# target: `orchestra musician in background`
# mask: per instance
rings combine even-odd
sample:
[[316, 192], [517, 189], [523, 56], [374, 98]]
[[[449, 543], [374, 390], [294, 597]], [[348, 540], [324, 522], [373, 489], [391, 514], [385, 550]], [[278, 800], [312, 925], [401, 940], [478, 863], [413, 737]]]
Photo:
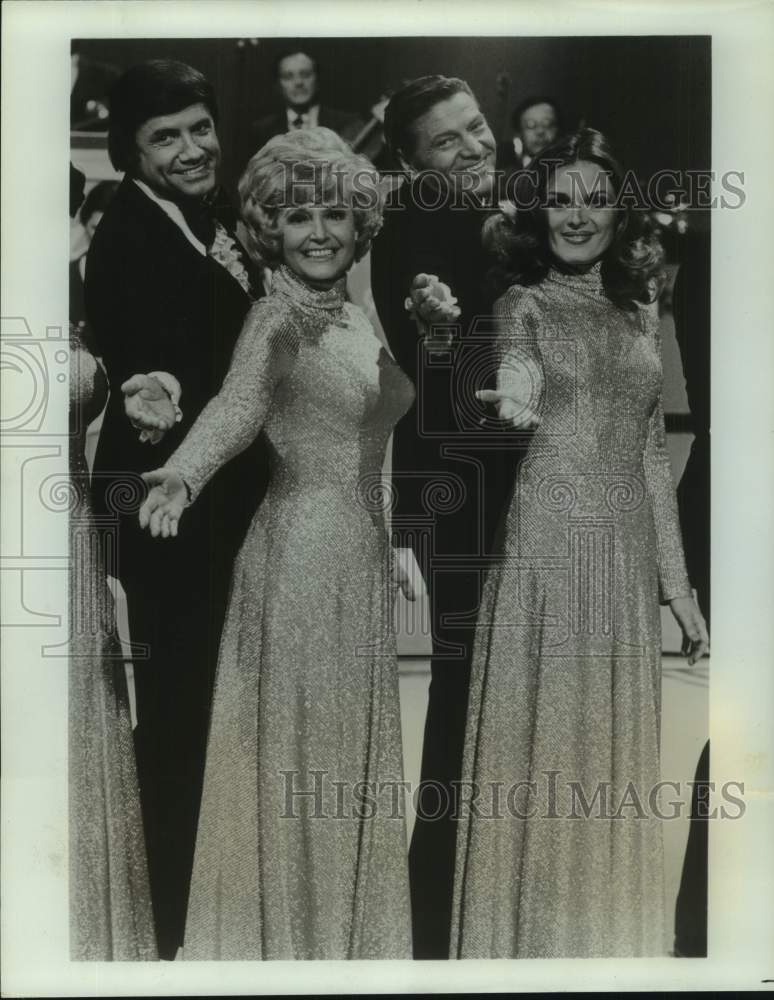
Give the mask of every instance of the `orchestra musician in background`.
[[558, 138], [562, 125], [561, 115], [557, 101], [553, 97], [530, 96], [519, 103], [512, 114], [511, 120], [512, 138], [498, 143], [498, 166], [511, 171], [527, 168], [538, 154]]
[[254, 123], [250, 142], [251, 154], [262, 147], [271, 137], [291, 131], [319, 126], [329, 128], [350, 144], [362, 130], [364, 123], [357, 115], [321, 103], [319, 93], [319, 68], [316, 60], [302, 50], [292, 49], [281, 54], [275, 62], [275, 81], [282, 105], [280, 109]]

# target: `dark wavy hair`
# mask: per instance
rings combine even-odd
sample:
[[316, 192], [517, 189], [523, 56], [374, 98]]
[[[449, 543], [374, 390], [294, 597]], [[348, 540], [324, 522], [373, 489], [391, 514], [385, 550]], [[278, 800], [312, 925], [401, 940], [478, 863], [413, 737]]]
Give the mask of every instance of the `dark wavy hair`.
[[409, 162], [416, 146], [415, 122], [436, 105], [461, 93], [465, 93], [475, 98], [468, 83], [460, 78], [437, 75], [429, 75], [409, 81], [393, 94], [385, 110], [384, 125], [384, 135], [390, 153], [396, 158], [401, 155]]
[[[615, 195], [621, 193], [624, 173], [605, 136], [592, 129], [584, 128], [561, 138], [536, 157], [529, 170], [520, 172], [516, 179], [515, 195], [517, 204], [501, 203], [501, 211], [487, 220], [483, 232], [484, 244], [495, 260], [488, 276], [490, 291], [497, 296], [512, 284], [535, 285], [543, 281], [551, 267], [558, 264], [549, 247], [546, 208], [547, 185], [557, 169], [584, 161], [598, 164], [609, 175]], [[664, 255], [655, 223], [646, 212], [620, 204], [614, 238], [602, 257], [602, 282], [607, 297], [622, 309], [636, 309], [636, 303], [652, 301], [655, 288], [662, 276], [661, 267]]]
[[108, 154], [116, 170], [132, 172], [137, 160], [136, 132], [150, 118], [176, 113], [195, 104], [204, 104], [217, 125], [218, 111], [214, 89], [202, 73], [187, 64], [172, 59], [156, 59], [134, 65], [124, 72], [111, 89], [109, 96]]

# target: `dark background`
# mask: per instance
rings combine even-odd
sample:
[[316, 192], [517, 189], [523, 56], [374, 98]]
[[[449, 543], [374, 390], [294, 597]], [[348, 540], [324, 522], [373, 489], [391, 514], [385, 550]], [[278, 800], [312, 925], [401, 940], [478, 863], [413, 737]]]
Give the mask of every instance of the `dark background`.
[[75, 43], [85, 57], [123, 69], [147, 58], [173, 57], [199, 68], [215, 86], [221, 110], [219, 133], [224, 154], [223, 181], [232, 190], [245, 162], [255, 150], [249, 148], [246, 125], [280, 106], [273, 82], [274, 61], [280, 53], [301, 49], [319, 60], [321, 102], [368, 117], [369, 109], [384, 92], [401, 84], [401, 80], [431, 73], [464, 77], [475, 92], [498, 140], [509, 136], [510, 112], [521, 99], [536, 93], [554, 95], [563, 109], [565, 127], [572, 128], [581, 121], [609, 135], [623, 163], [644, 178], [659, 169], [710, 169], [710, 38], [706, 36], [524, 38], [436, 37], [266, 39], [85, 39]]

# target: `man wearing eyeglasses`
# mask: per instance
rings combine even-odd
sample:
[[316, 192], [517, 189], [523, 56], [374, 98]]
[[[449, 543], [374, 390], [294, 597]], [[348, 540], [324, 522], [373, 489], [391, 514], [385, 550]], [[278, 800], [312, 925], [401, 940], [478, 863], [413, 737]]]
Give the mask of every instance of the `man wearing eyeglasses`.
[[560, 134], [561, 124], [559, 108], [554, 98], [535, 96], [526, 98], [514, 110], [511, 120], [513, 139], [498, 143], [498, 165], [509, 171], [527, 168], [537, 155], [554, 142]]

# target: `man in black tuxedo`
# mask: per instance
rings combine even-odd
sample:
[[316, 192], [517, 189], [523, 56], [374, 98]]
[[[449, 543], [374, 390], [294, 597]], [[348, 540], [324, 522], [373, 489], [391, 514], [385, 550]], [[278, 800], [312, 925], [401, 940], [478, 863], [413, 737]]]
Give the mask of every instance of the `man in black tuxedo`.
[[215, 477], [191, 511], [177, 538], [162, 546], [139, 528], [138, 510], [144, 491], [140, 473], [163, 465], [220, 385], [253, 295], [246, 257], [232, 235], [234, 220], [221, 213], [215, 182], [221, 155], [216, 132], [217, 109], [213, 88], [197, 70], [172, 60], [154, 60], [128, 69], [110, 92], [109, 154], [115, 167], [126, 173], [90, 244], [86, 274], [86, 311], [107, 370], [111, 392], [97, 449], [93, 481], [96, 511], [117, 524], [114, 564], [108, 571], [119, 578], [127, 597], [138, 717], [135, 739], [155, 919], [161, 958], [173, 958], [182, 942], [203, 772], [212, 685], [233, 560], [266, 483], [265, 452], [261, 442], [232, 461]]
[[365, 124], [357, 115], [320, 104], [318, 93], [318, 67], [316, 61], [302, 50], [284, 52], [275, 62], [275, 77], [283, 105], [281, 110], [263, 118], [255, 123], [252, 130], [250, 155], [256, 152], [272, 137], [296, 129], [320, 126], [329, 128], [351, 144]]
[[[495, 198], [495, 139], [468, 84], [459, 79], [431, 76], [410, 82], [393, 96], [386, 110], [385, 131], [390, 150], [410, 175], [386, 209], [384, 228], [372, 246], [372, 289], [378, 314], [394, 356], [416, 385], [416, 403], [395, 428], [393, 440], [393, 482], [397, 495], [392, 524], [401, 545], [411, 546], [429, 589], [433, 635], [432, 673], [423, 747], [420, 800], [409, 854], [415, 958], [448, 958], [456, 830], [453, 813], [461, 767], [473, 639], [484, 571], [496, 551], [496, 531], [516, 472], [513, 441], [475, 396], [475, 391], [493, 385], [496, 367], [492, 335], [492, 300], [486, 289], [487, 260], [480, 235]], [[410, 295], [413, 316], [404, 307]]]

